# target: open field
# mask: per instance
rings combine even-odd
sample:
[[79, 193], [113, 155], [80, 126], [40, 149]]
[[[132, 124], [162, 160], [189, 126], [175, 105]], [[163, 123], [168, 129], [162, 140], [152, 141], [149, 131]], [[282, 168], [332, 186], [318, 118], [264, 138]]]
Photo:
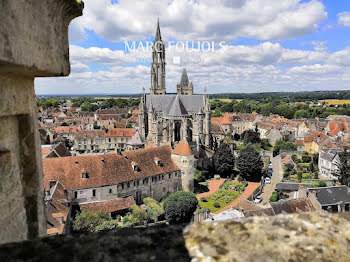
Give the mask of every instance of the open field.
[[323, 102], [324, 102], [328, 104], [329, 105], [337, 105], [350, 104], [350, 100], [344, 100], [332, 99], [328, 99], [326, 100], [320, 100], [318, 101], [322, 103]]
[[218, 100], [225, 103], [229, 103], [232, 102], [232, 99], [223, 98], [221, 99], [210, 99], [210, 102], [214, 102], [212, 101]]

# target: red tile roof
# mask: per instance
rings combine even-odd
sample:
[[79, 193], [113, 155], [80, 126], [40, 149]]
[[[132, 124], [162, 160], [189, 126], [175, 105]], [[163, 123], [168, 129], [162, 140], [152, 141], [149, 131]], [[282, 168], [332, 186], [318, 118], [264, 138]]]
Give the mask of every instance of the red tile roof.
[[[118, 155], [114, 153], [101, 155], [86, 155], [70, 157], [43, 159], [44, 187], [48, 189], [50, 180], [59, 181], [69, 189], [74, 189], [95, 187], [107, 185], [111, 185], [166, 173], [180, 170], [173, 161], [171, 157], [171, 146], [157, 147], [126, 152], [122, 155]], [[132, 160], [138, 164], [140, 171], [134, 171], [131, 164]], [[163, 165], [158, 167], [155, 161], [155, 157], [160, 158]], [[82, 178], [83, 169], [87, 172], [89, 178]]]
[[81, 130], [80, 126], [57, 126], [55, 129], [56, 133], [76, 133], [80, 131]]
[[172, 152], [172, 154], [181, 155], [185, 156], [188, 155], [193, 155], [193, 153], [189, 145], [186, 141], [183, 140], [178, 143], [178, 144]]
[[131, 208], [135, 203], [134, 197], [130, 196], [129, 197], [123, 198], [119, 198], [108, 200], [103, 201], [93, 202], [82, 204], [80, 204], [80, 208], [83, 209], [87, 209], [95, 211], [102, 211], [108, 213], [109, 213], [122, 210]]
[[223, 125], [228, 125], [232, 124], [232, 122], [229, 117], [212, 117], [211, 120], [212, 123], [217, 123]]
[[136, 132], [136, 130], [131, 128], [117, 128], [115, 129], [109, 130], [108, 133], [105, 134], [106, 137], [132, 137]]

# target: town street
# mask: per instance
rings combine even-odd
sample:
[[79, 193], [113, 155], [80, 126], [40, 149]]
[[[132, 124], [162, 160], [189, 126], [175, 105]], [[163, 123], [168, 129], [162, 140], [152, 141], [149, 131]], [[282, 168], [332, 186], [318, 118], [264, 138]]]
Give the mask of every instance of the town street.
[[281, 164], [281, 158], [279, 154], [278, 156], [271, 158], [271, 160], [273, 168], [273, 174], [271, 178], [271, 184], [265, 184], [264, 187], [263, 192], [261, 195], [263, 199], [262, 204], [265, 205], [269, 203], [269, 200], [271, 196], [275, 189], [276, 184], [280, 182], [282, 182], [281, 181], [283, 177], [283, 172]]

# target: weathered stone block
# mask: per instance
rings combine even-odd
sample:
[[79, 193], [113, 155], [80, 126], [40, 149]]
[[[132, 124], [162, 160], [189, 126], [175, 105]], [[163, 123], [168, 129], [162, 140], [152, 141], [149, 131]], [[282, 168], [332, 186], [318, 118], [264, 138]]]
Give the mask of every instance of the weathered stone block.
[[78, 16], [82, 15], [83, 3], [78, 0], [20, 0], [16, 1], [0, 0], [0, 22], [0, 73], [15, 73], [26, 74], [32, 76], [61, 76], [68, 75], [70, 71], [69, 58], [68, 35], [68, 26], [72, 19]]

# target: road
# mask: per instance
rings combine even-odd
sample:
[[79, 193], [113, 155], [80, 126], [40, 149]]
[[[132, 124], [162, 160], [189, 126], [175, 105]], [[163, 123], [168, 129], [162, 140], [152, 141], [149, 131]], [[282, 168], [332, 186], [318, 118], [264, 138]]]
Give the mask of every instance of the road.
[[271, 179], [271, 184], [265, 184], [263, 191], [263, 192], [261, 195], [263, 199], [262, 203], [260, 204], [267, 205], [269, 204], [269, 200], [271, 196], [275, 189], [276, 184], [282, 181], [283, 176], [283, 172], [281, 164], [281, 159], [280, 155], [279, 155], [271, 159], [273, 169], [273, 173]]

